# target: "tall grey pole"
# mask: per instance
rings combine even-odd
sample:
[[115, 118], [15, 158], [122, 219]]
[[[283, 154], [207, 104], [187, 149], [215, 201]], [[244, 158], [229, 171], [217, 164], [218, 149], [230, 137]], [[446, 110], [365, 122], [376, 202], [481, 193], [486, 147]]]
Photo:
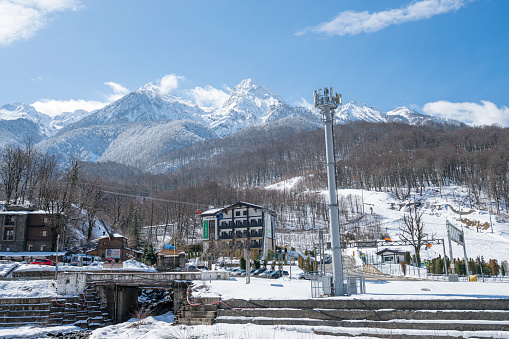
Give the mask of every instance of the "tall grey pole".
[[60, 234], [57, 235], [56, 250], [56, 256], [55, 260], [56, 264], [55, 265], [55, 280], [57, 280], [58, 276], [58, 260], [59, 244]]
[[339, 94], [334, 95], [332, 88], [331, 89], [325, 88], [322, 96], [319, 91], [314, 93], [315, 106], [321, 110], [322, 115], [325, 125], [326, 158], [327, 166], [328, 181], [329, 195], [329, 215], [331, 238], [333, 273], [334, 296], [344, 296], [343, 266], [340, 242], [339, 217], [339, 211], [336, 192], [335, 160], [334, 155], [333, 132], [333, 111], [340, 103], [340, 98]]
[[444, 256], [444, 268], [446, 276], [449, 276], [449, 271], [447, 266], [446, 253], [445, 242], [443, 238], [442, 241]]
[[[453, 276], [454, 274], [455, 276], [455, 269], [453, 253], [452, 246], [451, 237], [450, 232], [448, 227], [447, 230], [448, 240], [450, 252], [450, 262]], [[445, 222], [448, 223], [448, 221]]]

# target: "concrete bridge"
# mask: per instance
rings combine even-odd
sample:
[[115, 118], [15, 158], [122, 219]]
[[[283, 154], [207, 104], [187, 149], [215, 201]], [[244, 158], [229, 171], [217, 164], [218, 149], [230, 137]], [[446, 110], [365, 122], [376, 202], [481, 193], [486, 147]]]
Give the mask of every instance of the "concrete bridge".
[[229, 280], [229, 272], [217, 271], [184, 272], [102, 272], [62, 272], [58, 274], [57, 293], [60, 295], [84, 295], [86, 291], [92, 290], [96, 292], [99, 297], [102, 304], [106, 306], [107, 311], [114, 323], [120, 322], [130, 318], [133, 311], [138, 309], [138, 292], [140, 288], [149, 289], [164, 289], [169, 291], [172, 299], [174, 313], [176, 313], [180, 305], [186, 298], [187, 287], [189, 283], [195, 280]]

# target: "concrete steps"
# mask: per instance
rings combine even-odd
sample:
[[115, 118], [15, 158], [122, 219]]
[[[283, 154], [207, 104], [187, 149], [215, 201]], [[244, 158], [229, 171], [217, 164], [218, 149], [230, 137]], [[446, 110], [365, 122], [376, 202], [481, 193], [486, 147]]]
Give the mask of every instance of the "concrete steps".
[[221, 305], [217, 312], [216, 323], [224, 323], [239, 324], [250, 323], [262, 325], [301, 325], [315, 327], [315, 333], [321, 334], [350, 336], [359, 335], [392, 338], [414, 338], [438, 337], [442, 338], [463, 336], [490, 337], [509, 337], [509, 299], [443, 300], [366, 300], [344, 299], [313, 299], [309, 300], [228, 300], [224, 301], [229, 307]]
[[104, 307], [101, 303], [95, 291], [86, 292], [85, 297], [47, 298], [4, 299], [0, 299], [0, 327], [39, 326], [76, 325], [84, 328], [92, 329], [112, 324], [109, 316]]
[[192, 305], [188, 304], [187, 302], [183, 302], [175, 318], [174, 323], [176, 325], [185, 325], [189, 326], [198, 325], [210, 325], [214, 324], [217, 316], [218, 306], [217, 304], [213, 305], [212, 304], [220, 300], [220, 298], [195, 298], [191, 301]]

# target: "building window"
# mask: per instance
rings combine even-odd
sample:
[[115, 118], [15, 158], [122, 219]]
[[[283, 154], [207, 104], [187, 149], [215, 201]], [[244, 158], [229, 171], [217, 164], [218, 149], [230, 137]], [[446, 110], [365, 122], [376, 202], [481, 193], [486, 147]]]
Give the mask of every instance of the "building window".
[[31, 244], [29, 245], [28, 246], [28, 251], [33, 251], [33, 245]]
[[239, 220], [237, 220], [236, 223], [236, 225], [242, 225], [242, 222]]
[[256, 219], [251, 219], [251, 224], [256, 224], [257, 223]]
[[240, 216], [240, 211], [236, 211], [235, 214], [236, 216]]
[[47, 231], [48, 230], [42, 230], [41, 233], [41, 237], [47, 237], [48, 236]]
[[247, 225], [248, 221], [247, 223], [247, 220], [243, 220], [243, 224], [246, 225]]
[[40, 250], [41, 251], [45, 251], [46, 249], [46, 245], [41, 245]]
[[14, 216], [10, 215], [6, 215], [5, 217], [4, 224], [7, 225], [14, 225]]
[[11, 241], [14, 240], [14, 227], [4, 227], [4, 233], [3, 240], [7, 241]]
[[243, 211], [243, 215], [245, 215], [245, 217], [248, 213], [247, 209], [246, 211]]
[[262, 219], [258, 219], [258, 223], [261, 224], [262, 224]]
[[47, 224], [48, 222], [48, 218], [44, 218], [43, 221], [44, 224]]

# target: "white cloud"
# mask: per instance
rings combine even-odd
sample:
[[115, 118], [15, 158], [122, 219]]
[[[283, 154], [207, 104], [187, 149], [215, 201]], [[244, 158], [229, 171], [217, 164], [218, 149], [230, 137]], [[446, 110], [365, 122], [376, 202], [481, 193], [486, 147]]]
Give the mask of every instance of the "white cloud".
[[81, 99], [60, 100], [48, 99], [42, 99], [32, 104], [33, 107], [38, 111], [54, 117], [66, 112], [74, 112], [75, 110], [82, 109], [89, 112], [103, 107], [129, 93], [129, 90], [121, 85], [113, 82], [105, 82], [104, 84], [108, 86], [113, 90], [113, 94], [105, 95], [106, 101], [93, 101]]
[[107, 98], [109, 102], [112, 102], [117, 100], [129, 93], [130, 91], [126, 88], [119, 84], [112, 82], [105, 82], [104, 84], [112, 88], [113, 92], [113, 94], [109, 95]]
[[68, 100], [64, 100], [42, 99], [32, 104], [33, 107], [38, 111], [46, 114], [53, 117], [61, 114], [65, 112], [72, 112], [76, 110], [81, 109], [88, 111], [92, 111], [103, 107], [108, 103], [97, 101], [89, 101], [81, 99], [76, 100], [72, 99]]
[[198, 106], [203, 107], [221, 107], [225, 101], [229, 98], [230, 94], [227, 93], [222, 90], [213, 87], [208, 85], [204, 87], [196, 87], [188, 91], [188, 94], [195, 100], [193, 100]]
[[0, 0], [0, 45], [7, 45], [18, 40], [26, 40], [32, 37], [38, 31], [44, 27], [48, 21], [52, 13], [73, 10], [77, 10], [80, 4], [78, 0]]
[[304, 98], [300, 98], [300, 100], [296, 102], [296, 106], [301, 107], [303, 107], [309, 110], [313, 110], [315, 109], [314, 105], [310, 103]]
[[342, 12], [331, 21], [322, 23], [317, 26], [307, 28], [302, 31], [296, 33], [296, 35], [302, 35], [309, 31], [315, 33], [323, 33], [330, 36], [335, 35], [343, 36], [346, 35], [354, 35], [362, 33], [372, 33], [383, 29], [389, 26], [412, 21], [417, 21], [429, 18], [436, 15], [443, 14], [457, 10], [463, 7], [469, 2], [475, 0], [422, 0], [415, 1], [399, 9], [390, 9], [383, 11], [371, 13], [367, 11], [358, 12], [354, 11], [346, 11]]
[[505, 106], [498, 107], [497, 105], [489, 101], [482, 100], [480, 104], [467, 102], [460, 103], [456, 103], [445, 101], [440, 101], [428, 103], [423, 106], [423, 112], [430, 115], [459, 120], [471, 125], [487, 125], [498, 124], [504, 127], [509, 126], [509, 108]]
[[185, 80], [185, 77], [181, 76], [178, 76], [174, 74], [168, 74], [163, 77], [160, 81], [159, 90], [161, 94], [168, 94], [179, 87], [179, 82]]

